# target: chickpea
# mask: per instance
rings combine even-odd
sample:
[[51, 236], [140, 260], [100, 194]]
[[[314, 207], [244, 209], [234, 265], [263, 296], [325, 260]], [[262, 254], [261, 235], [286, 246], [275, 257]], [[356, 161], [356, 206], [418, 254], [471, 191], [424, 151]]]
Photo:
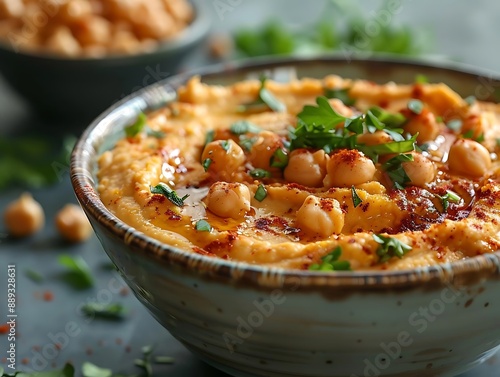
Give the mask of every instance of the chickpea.
[[43, 227], [45, 221], [45, 217], [43, 209], [39, 203], [33, 199], [30, 193], [23, 193], [19, 199], [11, 203], [6, 209], [4, 213], [4, 219], [8, 232], [15, 237], [22, 237], [31, 235], [35, 233]]
[[429, 110], [424, 108], [420, 114], [414, 116], [406, 123], [404, 127], [405, 131], [413, 135], [418, 132], [417, 141], [418, 143], [422, 143], [435, 140], [439, 133], [439, 125], [436, 120], [435, 115]]
[[22, 18], [25, 8], [22, 0], [4, 0], [0, 2], [0, 19], [4, 18], [6, 19], [10, 17], [15, 18]]
[[279, 135], [273, 132], [267, 131], [263, 131], [258, 134], [258, 140], [253, 144], [249, 158], [250, 162], [252, 163], [253, 167], [268, 170], [272, 170], [275, 168], [271, 168], [270, 163], [272, 157], [276, 150], [283, 147], [283, 142]]
[[219, 140], [213, 141], [207, 144], [204, 149], [201, 158], [202, 162], [209, 158], [211, 162], [207, 171], [217, 174], [221, 179], [230, 180], [233, 175], [245, 162], [245, 155], [241, 147], [231, 139], [226, 140]]
[[475, 141], [467, 139], [459, 139], [450, 148], [448, 159], [448, 164], [451, 171], [456, 173], [460, 173], [475, 177], [481, 177], [491, 168], [492, 164], [489, 152], [483, 145]]
[[100, 46], [108, 44], [111, 38], [112, 27], [110, 22], [105, 19], [101, 17], [93, 16], [94, 17], [89, 17], [79, 24], [75, 34], [83, 46], [89, 46], [98, 45]]
[[71, 242], [81, 242], [86, 240], [92, 235], [92, 228], [85, 214], [79, 205], [72, 204], [67, 204], [57, 213], [55, 220], [55, 225], [62, 237]]
[[295, 182], [302, 185], [310, 187], [321, 187], [326, 173], [326, 156], [324, 151], [320, 150], [313, 153], [305, 149], [296, 149], [290, 153], [288, 164], [284, 171], [284, 178], [290, 182]]
[[328, 188], [333, 187], [348, 187], [354, 185], [358, 185], [372, 180], [376, 171], [374, 163], [361, 152], [356, 150], [347, 150], [343, 149], [333, 154], [327, 163], [327, 174], [323, 182], [324, 186]]
[[393, 140], [390, 135], [385, 132], [381, 131], [377, 131], [373, 133], [367, 133], [360, 135], [359, 135], [357, 139], [360, 144], [371, 145], [376, 145], [388, 143], [393, 141]]
[[329, 198], [318, 198], [313, 195], [309, 195], [297, 212], [297, 221], [300, 227], [306, 232], [323, 237], [327, 237], [333, 234], [339, 234], [344, 226], [344, 215], [337, 200]]
[[421, 154], [420, 153], [412, 152], [413, 157], [413, 161], [405, 162], [401, 164], [403, 168], [408, 176], [412, 184], [416, 186], [423, 186], [427, 183], [429, 183], [434, 180], [436, 172], [434, 163], [432, 161]]
[[72, 34], [70, 29], [64, 26], [59, 26], [54, 32], [48, 39], [46, 43], [49, 50], [53, 51], [52, 52], [71, 57], [78, 56], [81, 52], [81, 47], [79, 43]]
[[229, 217], [235, 219], [242, 218], [250, 209], [250, 191], [246, 185], [239, 183], [215, 182], [210, 188], [207, 197], [207, 208], [213, 213], [218, 216], [226, 218]]

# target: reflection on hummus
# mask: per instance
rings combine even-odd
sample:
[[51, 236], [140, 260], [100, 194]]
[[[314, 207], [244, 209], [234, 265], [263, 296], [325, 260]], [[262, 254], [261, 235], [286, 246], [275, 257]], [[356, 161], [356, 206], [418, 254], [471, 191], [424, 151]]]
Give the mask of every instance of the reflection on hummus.
[[178, 100], [128, 128], [127, 135], [99, 159], [99, 191], [104, 204], [118, 217], [138, 230], [169, 245], [191, 252], [235, 261], [297, 269], [335, 270], [406, 269], [453, 261], [495, 251], [500, 247], [500, 197], [498, 179], [497, 140], [500, 136], [499, 106], [470, 98], [464, 99], [444, 84], [417, 83], [409, 85], [378, 84], [329, 76], [322, 80], [304, 79], [285, 84], [268, 81], [251, 80], [224, 87], [204, 85], [196, 76], [178, 91]]

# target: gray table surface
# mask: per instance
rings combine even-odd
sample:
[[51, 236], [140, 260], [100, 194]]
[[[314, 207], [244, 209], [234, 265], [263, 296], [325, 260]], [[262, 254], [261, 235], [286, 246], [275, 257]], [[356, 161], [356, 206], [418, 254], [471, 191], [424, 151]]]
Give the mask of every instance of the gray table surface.
[[[141, 356], [141, 346], [155, 345], [154, 355], [167, 355], [176, 358], [173, 365], [154, 365], [154, 376], [184, 377], [189, 376], [224, 376], [224, 374], [208, 366], [192, 355], [151, 317], [131, 293], [117, 274], [104, 268], [108, 260], [95, 236], [83, 244], [72, 245], [62, 242], [56, 232], [53, 222], [54, 215], [66, 202], [76, 202], [67, 173], [58, 185], [31, 191], [45, 209], [47, 221], [43, 231], [31, 238], [16, 240], [0, 237], [0, 324], [7, 322], [6, 293], [7, 265], [15, 264], [17, 272], [17, 364], [20, 369], [48, 370], [60, 367], [70, 360], [78, 369], [83, 361], [89, 361], [117, 372], [129, 374], [141, 372], [132, 361]], [[467, 63], [495, 70], [499, 52], [491, 49], [495, 44], [492, 39], [498, 32], [500, 23], [495, 23], [493, 15], [498, 13], [500, 3], [484, 0], [466, 3], [461, 1], [463, 7], [453, 6], [450, 0], [440, 1], [435, 12], [425, 12], [413, 2], [407, 1], [400, 18], [411, 25], [431, 25], [436, 34], [437, 52], [457, 57]], [[287, 23], [303, 22], [305, 2], [277, 0], [272, 2], [261, 0], [252, 2], [242, 2], [221, 19], [212, 8], [214, 20], [213, 28], [215, 32], [224, 32], [242, 25], [254, 26], [264, 14], [280, 15]], [[0, 77], [0, 132], [4, 135], [19, 135], [36, 132], [46, 126], [5, 84]], [[57, 262], [57, 257], [62, 254], [83, 257], [92, 268], [95, 279], [94, 288], [77, 292], [61, 282], [59, 278], [62, 268]], [[77, 312], [81, 304], [99, 298], [121, 303], [129, 310], [123, 321], [88, 320]], [[500, 357], [494, 357], [460, 377], [487, 377], [500, 376]], [[24, 190], [12, 188], [0, 193], [0, 212]], [[322, 10], [322, 1], [308, 3], [307, 18], [314, 19]], [[6, 367], [7, 337], [0, 334], [0, 365]], [[27, 278], [24, 272], [30, 268], [45, 276], [44, 282], [37, 284]], [[189, 68], [206, 64], [205, 50], [201, 50], [196, 58], [190, 61]], [[67, 125], [56, 137], [68, 133], [79, 133], [83, 124]], [[471, 14], [474, 24], [465, 26], [461, 19], [464, 14]], [[68, 326], [74, 326], [78, 334], [72, 337], [63, 335]], [[54, 296], [50, 302], [44, 299], [44, 292], [51, 292]], [[430, 7], [434, 3], [427, 0], [418, 3]], [[61, 347], [53, 352], [51, 344], [57, 342]], [[0, 223], [0, 234], [6, 231]], [[470, 47], [467, 52], [463, 48], [464, 44]]]

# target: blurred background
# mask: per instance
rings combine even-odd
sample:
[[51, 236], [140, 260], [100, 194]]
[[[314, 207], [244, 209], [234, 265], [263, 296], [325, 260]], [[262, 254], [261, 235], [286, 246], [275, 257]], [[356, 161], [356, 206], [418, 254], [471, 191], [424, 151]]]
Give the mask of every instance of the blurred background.
[[[60, 368], [68, 359], [77, 364], [88, 361], [130, 374], [141, 372], [130, 359], [142, 357], [141, 346], [156, 343], [157, 351], [176, 358], [174, 365], [155, 367], [155, 375], [188, 376], [222, 376], [197, 360], [154, 321], [128, 292], [123, 284], [116, 292], [110, 288], [110, 282], [120, 278], [106, 268], [107, 259], [95, 237], [79, 244], [69, 243], [59, 237], [53, 221], [55, 215], [65, 203], [76, 203], [69, 181], [69, 155], [76, 139], [93, 118], [117, 101], [138, 89], [176, 73], [216, 63], [261, 56], [282, 55], [313, 56], [317, 54], [338, 53], [346, 59], [366, 58], [379, 53], [390, 53], [412, 58], [456, 62], [500, 76], [500, 51], [498, 47], [500, 3], [492, 0], [461, 1], [445, 0], [358, 1], [344, 0], [213, 0], [190, 2], [175, 0], [0, 0], [0, 213], [23, 192], [30, 191], [45, 211], [46, 223], [38, 233], [25, 239], [9, 238], [4, 224], [0, 223], [0, 288], [6, 280], [5, 264], [15, 263], [18, 271], [18, 309], [24, 313], [20, 321], [17, 353], [19, 369], [33, 369], [43, 347], [54, 343], [49, 335], [61, 333], [61, 324], [76, 321], [83, 331], [55, 354], [54, 358], [43, 366], [43, 370]], [[116, 321], [84, 320], [74, 308], [103, 291], [111, 294], [113, 300], [126, 308], [126, 315]], [[63, 269], [59, 260], [61, 253], [82, 259], [93, 275], [93, 284], [85, 290], [74, 290], [57, 279]], [[3, 332], [5, 292], [3, 287], [0, 296], [0, 367], [5, 367], [6, 336]], [[493, 360], [467, 375], [477, 377], [499, 375], [499, 366]], [[128, 10], [121, 7], [124, 3], [131, 4]]]

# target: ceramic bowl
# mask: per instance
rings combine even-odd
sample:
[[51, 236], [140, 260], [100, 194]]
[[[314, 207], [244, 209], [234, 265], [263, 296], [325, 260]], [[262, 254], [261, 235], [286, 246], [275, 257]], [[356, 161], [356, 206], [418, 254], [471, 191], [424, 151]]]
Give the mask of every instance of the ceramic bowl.
[[[175, 89], [192, 75], [188, 74], [174, 77], [138, 92], [110, 109], [93, 122], [80, 139], [73, 154], [71, 178], [77, 197], [87, 214], [105, 250], [137, 297], [166, 329], [196, 355], [210, 364], [234, 376], [311, 377], [358, 376], [454, 376], [472, 367], [492, 354], [500, 343], [500, 297], [500, 252], [449, 264], [406, 271], [325, 273], [286, 270], [247, 265], [185, 252], [165, 245], [131, 228], [108, 211], [99, 198], [96, 188], [96, 158], [122, 135], [122, 129], [142, 111], [155, 108], [175, 98]], [[473, 72], [458, 66], [447, 66], [402, 60], [350, 60], [331, 57], [312, 60], [291, 59], [226, 65], [200, 71], [204, 82], [226, 84], [265, 72], [268, 76], [285, 81], [292, 77], [319, 77], [333, 73], [352, 78], [366, 78], [379, 82], [412, 83], [417, 74], [426, 75], [431, 82], [444, 81], [464, 96], [473, 95], [484, 100], [489, 98], [498, 82], [487, 75]]]
[[16, 51], [6, 42], [0, 43], [0, 71], [12, 88], [45, 118], [57, 120], [83, 121], [85, 125], [107, 108], [137, 90], [177, 73], [180, 66], [185, 60], [203, 41], [208, 34], [210, 20], [201, 2], [193, 2], [195, 10], [195, 18], [189, 26], [173, 39], [162, 43], [153, 51], [130, 55], [111, 56], [102, 58], [70, 58]]

